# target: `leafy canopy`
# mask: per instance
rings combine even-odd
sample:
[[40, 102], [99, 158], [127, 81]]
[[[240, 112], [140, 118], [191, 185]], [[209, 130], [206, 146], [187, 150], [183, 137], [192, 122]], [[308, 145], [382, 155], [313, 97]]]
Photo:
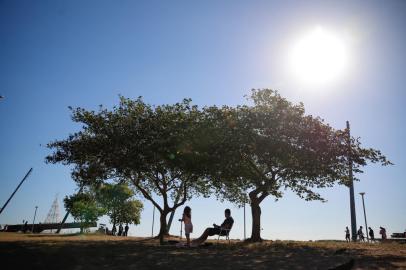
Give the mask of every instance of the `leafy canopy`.
[[280, 199], [283, 189], [290, 189], [300, 197], [309, 200], [324, 200], [314, 189], [334, 186], [335, 183], [348, 184], [349, 162], [352, 161], [354, 173], [362, 173], [361, 167], [366, 165], [368, 161], [385, 165], [391, 164], [380, 151], [370, 148], [363, 148], [358, 138], [349, 138], [347, 130], [335, 130], [318, 117], [306, 115], [303, 104], [293, 104], [271, 89], [253, 90], [249, 100], [253, 105], [230, 107], [224, 106], [220, 108], [215, 106], [205, 108], [205, 114], [207, 125], [207, 132], [211, 137], [208, 141], [206, 165], [205, 170], [220, 197], [239, 203], [248, 202], [247, 191], [251, 200], [257, 200], [261, 202], [268, 194]]

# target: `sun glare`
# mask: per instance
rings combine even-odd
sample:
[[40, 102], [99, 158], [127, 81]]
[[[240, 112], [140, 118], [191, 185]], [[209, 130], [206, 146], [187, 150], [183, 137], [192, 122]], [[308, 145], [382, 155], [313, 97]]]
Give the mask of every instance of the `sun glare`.
[[291, 69], [297, 78], [302, 82], [313, 84], [323, 84], [335, 81], [341, 77], [346, 70], [348, 59], [346, 48], [343, 40], [339, 38], [332, 33], [326, 31], [320, 27], [317, 28], [303, 36], [293, 47], [290, 54], [290, 61]]

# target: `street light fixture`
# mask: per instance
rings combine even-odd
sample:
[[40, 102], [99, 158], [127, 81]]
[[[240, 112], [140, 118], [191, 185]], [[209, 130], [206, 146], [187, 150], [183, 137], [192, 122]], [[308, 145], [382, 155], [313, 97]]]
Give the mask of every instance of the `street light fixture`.
[[362, 197], [363, 209], [364, 213], [365, 225], [367, 240], [369, 242], [368, 228], [367, 223], [366, 212], [365, 208], [364, 199], [365, 192], [361, 192], [359, 193]]

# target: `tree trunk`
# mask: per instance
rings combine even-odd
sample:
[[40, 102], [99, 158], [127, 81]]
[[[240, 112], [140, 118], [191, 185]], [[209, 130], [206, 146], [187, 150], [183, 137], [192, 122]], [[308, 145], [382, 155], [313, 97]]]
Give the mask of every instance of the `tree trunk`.
[[[173, 219], [174, 215], [175, 215], [176, 209], [175, 209], [172, 211], [171, 212], [167, 226], [167, 232], [169, 233]], [[177, 201], [174, 202], [177, 203]]]
[[159, 236], [160, 244], [162, 245], [164, 242], [164, 236], [167, 236], [168, 234], [167, 226], [167, 222], [166, 218], [168, 213], [169, 212], [164, 210], [164, 211], [161, 212], [160, 219], [160, 229]]
[[[173, 220], [174, 214], [175, 216], [176, 209], [172, 209], [174, 210], [172, 211], [171, 212], [168, 223], [167, 230], [169, 234], [170, 228]], [[175, 206], [179, 201], [181, 197], [182, 192], [181, 188], [178, 192], [178, 193], [173, 204]]]
[[256, 200], [252, 201], [251, 202], [252, 222], [252, 227], [251, 242], [258, 242], [262, 241], [261, 236], [261, 209], [258, 201]]
[[113, 229], [115, 228], [116, 224], [115, 218], [113, 222], [112, 233], [111, 233], [113, 236]]

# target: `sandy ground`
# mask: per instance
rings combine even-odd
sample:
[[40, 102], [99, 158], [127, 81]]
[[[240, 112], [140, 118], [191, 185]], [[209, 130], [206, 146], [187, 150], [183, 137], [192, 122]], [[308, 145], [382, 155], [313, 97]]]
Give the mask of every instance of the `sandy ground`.
[[230, 243], [211, 241], [208, 245], [195, 248], [181, 248], [168, 244], [161, 247], [156, 239], [129, 237], [116, 237], [100, 235], [35, 235], [12, 233], [0, 233], [0, 253], [1, 269], [113, 269], [246, 269], [373, 269], [406, 269], [406, 244], [388, 243], [365, 244], [365, 243], [322, 242], [266, 241], [262, 243], [251, 244], [234, 241]]

